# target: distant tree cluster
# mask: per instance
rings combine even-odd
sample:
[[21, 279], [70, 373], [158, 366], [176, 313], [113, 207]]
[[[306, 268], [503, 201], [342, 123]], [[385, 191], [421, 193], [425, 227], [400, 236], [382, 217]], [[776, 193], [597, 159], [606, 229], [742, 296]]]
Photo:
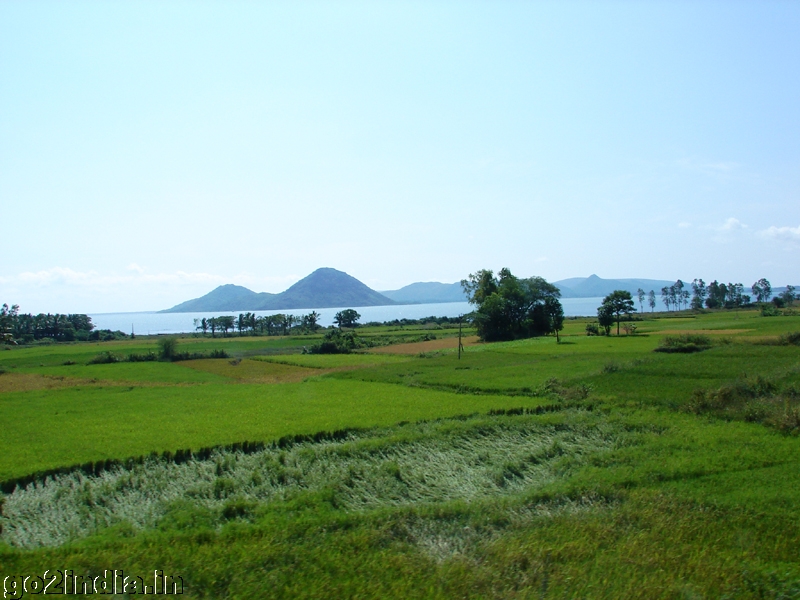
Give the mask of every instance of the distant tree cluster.
[[795, 291], [795, 286], [787, 285], [785, 290], [772, 299], [774, 305], [778, 308], [782, 308], [785, 306], [793, 306], [794, 302], [800, 298], [800, 297]]
[[55, 341], [98, 340], [109, 334], [116, 336], [118, 332], [110, 332], [106, 330], [96, 331], [90, 317], [84, 314], [45, 314], [41, 313], [36, 315], [20, 313], [18, 305], [3, 304], [0, 308], [0, 332], [4, 342], [15, 343], [26, 343], [38, 340], [49, 339]]
[[315, 311], [299, 317], [288, 314], [281, 314], [258, 316], [251, 312], [241, 313], [236, 317], [232, 315], [227, 315], [208, 318], [194, 319], [195, 330], [205, 335], [210, 332], [213, 338], [219, 332], [224, 338], [230, 333], [238, 330], [239, 336], [248, 335], [287, 335], [299, 327], [305, 332], [313, 332], [320, 328], [318, 322], [321, 315]]
[[351, 328], [356, 327], [361, 316], [358, 312], [353, 309], [346, 309], [335, 314], [334, 323], [340, 328]]
[[308, 352], [314, 354], [346, 354], [369, 345], [363, 340], [353, 331], [343, 331], [340, 329], [330, 329], [325, 334], [322, 341], [318, 344], [311, 347]]
[[434, 324], [438, 325], [457, 324], [466, 317], [453, 317], [441, 316], [439, 317], [433, 316], [424, 317], [417, 319], [411, 319], [407, 318], [397, 319], [382, 322], [376, 321], [367, 322], [365, 326], [373, 327], [384, 326], [393, 326], [397, 327], [425, 325]]
[[[768, 279], [762, 278], [751, 285], [752, 296], [746, 293], [743, 283], [721, 283], [715, 280], [708, 284], [702, 279], [694, 279], [690, 285], [691, 291], [680, 279], [670, 286], [666, 286], [661, 289], [661, 298], [668, 311], [673, 310], [677, 311], [689, 308], [695, 310], [721, 308], [740, 308], [751, 304], [752, 300], [762, 304], [769, 302], [772, 295], [772, 287]], [[645, 298], [652, 312], [656, 306], [656, 292], [652, 290], [646, 293], [641, 287], [637, 292], [640, 308], [643, 312]], [[793, 286], [789, 285], [784, 292], [775, 297], [773, 301], [777, 306], [790, 305], [796, 299]]]
[[469, 300], [476, 308], [473, 314], [473, 321], [480, 338], [486, 341], [509, 340], [551, 334], [557, 335], [563, 327], [564, 315], [560, 300], [560, 290], [554, 285], [539, 277], [520, 279], [514, 276], [508, 268], [502, 268], [496, 277], [491, 270], [479, 270], [460, 282]]

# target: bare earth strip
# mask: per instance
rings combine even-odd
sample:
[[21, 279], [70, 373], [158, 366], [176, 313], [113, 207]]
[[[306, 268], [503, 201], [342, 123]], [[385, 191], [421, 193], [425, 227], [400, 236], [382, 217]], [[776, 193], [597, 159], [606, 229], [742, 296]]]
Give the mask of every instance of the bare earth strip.
[[[95, 386], [99, 387], [118, 386], [128, 386], [132, 383], [125, 381], [120, 381], [78, 378], [58, 376], [50, 376], [31, 373], [8, 373], [0, 376], [0, 393], [6, 393], [52, 389], [56, 389], [79, 386]], [[153, 387], [153, 383], [146, 383], [147, 387]]]
[[203, 359], [199, 360], [182, 361], [178, 364], [182, 366], [230, 378], [243, 383], [288, 383], [299, 382], [310, 376], [316, 376], [329, 371], [319, 369], [295, 366], [285, 364], [245, 359], [239, 360], [217, 359]]
[[[419, 353], [440, 350], [451, 349], [456, 350], [458, 346], [458, 341], [457, 337], [450, 337], [446, 338], [421, 342], [409, 343], [386, 346], [371, 349], [369, 352], [374, 353], [401, 354], [410, 354], [414, 355]], [[474, 346], [479, 343], [477, 336], [462, 337], [462, 342], [464, 346]]]
[[36, 374], [10, 373], [0, 375], [0, 393], [5, 393], [46, 389], [52, 389], [66, 387], [80, 384], [80, 380], [66, 380], [62, 377], [57, 379]]

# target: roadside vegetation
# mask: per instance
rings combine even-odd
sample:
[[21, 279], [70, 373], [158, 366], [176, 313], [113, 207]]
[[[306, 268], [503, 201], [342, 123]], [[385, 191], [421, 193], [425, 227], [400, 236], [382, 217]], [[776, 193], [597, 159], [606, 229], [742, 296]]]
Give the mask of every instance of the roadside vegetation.
[[[564, 319], [558, 335], [506, 336], [506, 341], [467, 344], [458, 357], [458, 322], [371, 324], [277, 335], [149, 337], [103, 342], [12, 346], [0, 351], [0, 483], [0, 575], [40, 573], [57, 567], [95, 575], [108, 566], [139, 574], [157, 569], [183, 577], [185, 597], [622, 598], [796, 598], [800, 592], [800, 315], [763, 316], [762, 308], [626, 314], [627, 301], [608, 335], [586, 335], [594, 319]], [[360, 343], [345, 353], [309, 353], [309, 347], [352, 335]], [[463, 337], [476, 340], [477, 324], [462, 325]], [[93, 362], [104, 351], [119, 361]], [[174, 361], [183, 352], [195, 358]]]

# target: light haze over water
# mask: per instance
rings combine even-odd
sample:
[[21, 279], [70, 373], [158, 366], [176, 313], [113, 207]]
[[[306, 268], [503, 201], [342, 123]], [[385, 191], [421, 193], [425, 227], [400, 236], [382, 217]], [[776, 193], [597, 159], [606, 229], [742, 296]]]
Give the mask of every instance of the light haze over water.
[[[216, 312], [172, 313], [142, 312], [91, 314], [92, 321], [97, 329], [119, 330], [128, 333], [132, 330], [138, 335], [181, 333], [189, 333], [195, 331], [194, 320], [225, 315], [237, 315], [247, 311], [218, 311]], [[440, 316], [454, 317], [471, 312], [474, 308], [467, 302], [399, 305], [364, 307], [355, 307], [361, 316], [360, 323], [375, 321], [383, 322], [398, 319], [417, 319], [432, 316]], [[568, 298], [561, 301], [566, 316], [593, 316], [602, 302], [602, 298]], [[250, 311], [260, 316], [282, 313], [300, 316], [315, 310], [320, 314], [319, 325], [326, 326], [332, 325], [335, 314], [339, 311], [350, 307], [332, 308]]]

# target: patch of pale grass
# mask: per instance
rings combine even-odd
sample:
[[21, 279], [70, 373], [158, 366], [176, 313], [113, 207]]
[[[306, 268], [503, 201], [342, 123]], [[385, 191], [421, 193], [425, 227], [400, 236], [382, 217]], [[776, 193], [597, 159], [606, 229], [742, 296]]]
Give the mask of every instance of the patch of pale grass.
[[509, 529], [523, 529], [540, 520], [551, 520], [557, 517], [609, 509], [616, 504], [604, 498], [588, 495], [577, 498], [561, 498], [505, 508], [500, 511], [505, 519], [496, 518], [480, 524], [457, 518], [430, 518], [420, 517], [412, 519], [406, 524], [405, 528], [408, 539], [425, 554], [437, 562], [443, 562], [458, 557], [473, 558], [478, 548], [486, 545], [501, 537], [503, 532]]
[[[557, 427], [541, 424], [532, 416], [476, 417], [468, 421], [446, 420], [354, 433], [342, 441], [297, 444], [287, 449], [270, 448], [250, 454], [220, 450], [207, 459], [177, 464], [154, 458], [129, 468], [120, 467], [92, 477], [79, 472], [52, 477], [6, 495], [0, 522], [3, 540], [11, 546], [27, 548], [60, 545], [122, 522], [138, 530], [153, 528], [168, 515], [175, 502], [186, 502], [217, 515], [220, 527], [234, 502], [264, 508], [270, 503], [325, 489], [332, 491], [335, 505], [347, 511], [505, 497], [542, 488], [584, 462], [587, 456], [615, 448], [621, 435], [612, 425]], [[431, 547], [451, 545], [458, 552], [457, 543], [429, 536]]]
[[311, 376], [319, 375], [321, 370], [285, 364], [248, 359], [204, 359], [183, 361], [178, 364], [189, 368], [230, 378], [243, 383], [292, 383], [299, 382]]
[[[85, 379], [57, 376], [50, 376], [31, 373], [7, 373], [0, 376], [0, 393], [6, 393], [58, 389], [70, 387], [92, 385], [100, 383], [100, 380], [90, 379]], [[114, 385], [115, 382], [102, 381], [103, 385]]]

